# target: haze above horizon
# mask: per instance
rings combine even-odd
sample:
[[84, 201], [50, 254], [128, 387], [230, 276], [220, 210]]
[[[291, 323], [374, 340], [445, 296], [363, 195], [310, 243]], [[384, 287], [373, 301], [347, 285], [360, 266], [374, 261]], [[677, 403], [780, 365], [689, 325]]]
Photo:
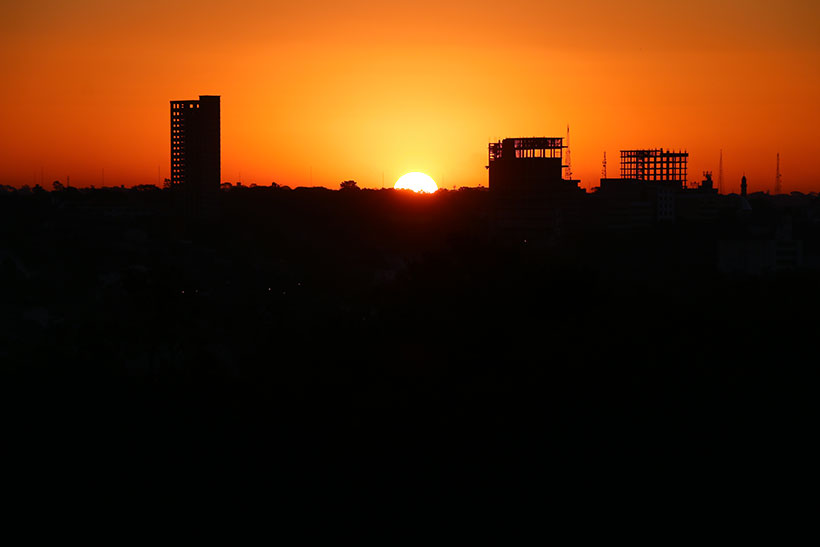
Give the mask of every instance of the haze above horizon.
[[170, 176], [169, 102], [211, 94], [222, 96], [222, 181], [337, 187], [340, 181], [354, 179], [360, 186], [377, 188], [412, 170], [427, 173], [442, 187], [487, 185], [487, 142], [519, 136], [563, 136], [570, 124], [573, 172], [585, 188], [599, 185], [603, 152], [608, 152], [608, 174], [617, 176], [619, 149], [658, 147], [689, 150], [691, 179], [707, 169], [717, 172], [719, 153], [723, 150], [725, 192], [736, 191], [745, 171], [750, 192], [774, 188], [776, 154], [780, 152], [784, 191], [819, 191], [820, 182], [814, 162], [820, 153], [820, 3], [809, 1], [694, 1], [683, 3], [648, 1], [549, 3], [525, 0], [502, 3], [485, 1], [388, 5], [376, 1], [318, 2], [302, 5], [281, 2], [147, 1], [134, 5], [113, 1], [74, 0], [8, 4], [0, 21], [0, 67], [3, 122], [0, 126], [0, 184], [22, 185], [66, 179], [79, 186], [105, 184], [151, 184]]

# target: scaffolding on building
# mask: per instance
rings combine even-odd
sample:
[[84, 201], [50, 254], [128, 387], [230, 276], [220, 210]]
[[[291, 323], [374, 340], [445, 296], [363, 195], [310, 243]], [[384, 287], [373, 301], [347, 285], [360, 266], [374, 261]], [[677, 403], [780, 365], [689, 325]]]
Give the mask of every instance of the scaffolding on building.
[[687, 180], [687, 172], [688, 152], [675, 152], [666, 150], [662, 149], [621, 150], [620, 167], [622, 179], [628, 179], [651, 182], [675, 183], [685, 188]]
[[563, 138], [532, 137], [526, 138], [504, 139], [503, 141], [493, 142], [489, 144], [489, 162], [491, 163], [502, 158], [506, 154], [513, 152], [514, 158], [563, 158]]

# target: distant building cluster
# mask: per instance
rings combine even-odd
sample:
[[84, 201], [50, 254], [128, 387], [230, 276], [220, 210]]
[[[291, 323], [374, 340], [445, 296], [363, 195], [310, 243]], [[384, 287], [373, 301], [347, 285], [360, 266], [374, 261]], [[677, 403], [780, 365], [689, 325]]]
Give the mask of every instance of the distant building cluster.
[[670, 221], [683, 217], [699, 219], [716, 215], [717, 191], [714, 187], [710, 173], [704, 173], [704, 180], [695, 188], [687, 187], [688, 152], [655, 149], [621, 150], [621, 176], [617, 178], [601, 178], [599, 190], [589, 195], [579, 187], [579, 180], [564, 178], [564, 143], [561, 137], [545, 138], [510, 138], [489, 144], [489, 187], [494, 196], [496, 227], [500, 233], [530, 233], [543, 238], [547, 227], [564, 228], [583, 217], [584, 226], [603, 223], [610, 228], [617, 229], [648, 225], [655, 222]]
[[489, 184], [493, 209], [493, 235], [500, 239], [536, 247], [548, 246], [569, 236], [593, 232], [620, 233], [683, 222], [693, 225], [715, 224], [728, 214], [732, 220], [723, 234], [716, 228], [720, 239], [717, 260], [721, 271], [743, 271], [751, 273], [795, 268], [803, 264], [801, 243], [792, 239], [790, 229], [779, 220], [773, 223], [753, 221], [747, 195], [746, 176], [741, 180], [741, 195], [721, 196], [715, 186], [711, 172], [704, 172], [700, 183], [690, 184], [688, 178], [688, 152], [667, 150], [660, 148], [620, 150], [620, 177], [614, 178], [602, 177], [596, 191], [588, 192], [578, 186], [580, 181], [564, 176], [570, 171], [565, 163], [564, 142], [561, 137], [509, 138], [490, 143], [488, 156]]
[[[746, 176], [741, 180], [741, 195], [721, 196], [713, 181], [711, 172], [704, 172], [702, 181], [694, 184], [689, 183], [688, 152], [658, 148], [620, 150], [620, 177], [607, 178], [605, 158], [599, 187], [589, 193], [579, 186], [580, 180], [572, 179], [568, 148], [563, 137], [519, 137], [489, 143], [488, 158], [489, 193], [492, 206], [492, 234], [498, 239], [525, 244], [535, 248], [551, 245], [570, 236], [596, 231], [618, 233], [677, 223], [715, 223], [728, 211], [738, 219], [750, 218], [751, 207], [748, 201]], [[176, 190], [179, 211], [190, 217], [207, 217], [216, 213], [221, 182], [220, 96], [203, 95], [197, 100], [171, 100], [171, 187]], [[802, 263], [802, 249], [799, 242], [792, 240], [790, 228], [780, 225], [754, 229], [747, 223], [732, 225], [744, 227], [720, 239], [718, 262], [722, 271], [762, 271], [795, 267]]]

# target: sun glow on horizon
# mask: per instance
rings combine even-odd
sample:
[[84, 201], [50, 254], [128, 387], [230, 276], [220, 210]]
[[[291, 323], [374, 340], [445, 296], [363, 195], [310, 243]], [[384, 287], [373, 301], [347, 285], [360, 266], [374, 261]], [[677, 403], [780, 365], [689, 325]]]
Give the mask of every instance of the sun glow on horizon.
[[[387, 188], [409, 169], [428, 169], [443, 179], [441, 189], [487, 186], [488, 143], [521, 136], [562, 137], [572, 125], [572, 172], [586, 190], [600, 185], [603, 153], [609, 154], [609, 176], [618, 176], [618, 150], [660, 147], [688, 150], [691, 178], [706, 170], [718, 173], [723, 158], [723, 193], [738, 192], [743, 171], [753, 192], [774, 189], [777, 153], [781, 153], [782, 191], [820, 191], [816, 165], [820, 152], [820, 32], [820, 0], [690, 2], [685, 6], [654, 0], [569, 2], [519, 1], [512, 10], [496, 9], [497, 2], [471, 1], [403, 3], [365, 0], [288, 3], [253, 0], [231, 3], [206, 0], [195, 10], [184, 0], [77, 0], [73, 1], [9, 2], [0, 19], [0, 105], [0, 186], [50, 188], [55, 179], [75, 187], [157, 185], [172, 177], [169, 103], [209, 94], [220, 95], [221, 182], [337, 188], [340, 181], [355, 179], [362, 188]], [[651, 78], [634, 78], [641, 67], [650, 67]], [[206, 36], [233, 36], [230, 40], [202, 40]]]
[[400, 177], [397, 181], [394, 186], [395, 189], [402, 189], [411, 190], [420, 193], [433, 193], [437, 191], [438, 187], [434, 180], [429, 176], [420, 172], [410, 172]]

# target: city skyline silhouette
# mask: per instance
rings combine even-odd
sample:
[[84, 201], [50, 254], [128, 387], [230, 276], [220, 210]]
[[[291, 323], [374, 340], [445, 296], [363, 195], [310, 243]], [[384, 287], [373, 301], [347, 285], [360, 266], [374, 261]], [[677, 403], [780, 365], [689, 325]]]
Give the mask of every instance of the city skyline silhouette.
[[[722, 158], [726, 193], [737, 192], [744, 172], [753, 191], [774, 191], [779, 152], [784, 192], [818, 190], [812, 162], [817, 155], [817, 74], [820, 52], [814, 27], [818, 7], [794, 0], [783, 7], [761, 2], [687, 6], [683, 11], [653, 1], [615, 7], [596, 1], [586, 9], [522, 1], [507, 12], [482, 2], [426, 5], [424, 10], [379, 6], [367, 1], [331, 2], [279, 11], [277, 3], [241, 2], [229, 13], [218, 2], [205, 2], [192, 11], [185, 4], [148, 1], [137, 7], [81, 2], [70, 9], [44, 4], [20, 5], [9, 12], [1, 39], [11, 62], [5, 65], [4, 104], [11, 105], [0, 133], [4, 148], [0, 183], [17, 187], [70, 179], [80, 186], [160, 184], [171, 175], [161, 137], [167, 124], [160, 107], [171, 98], [213, 93], [223, 95], [223, 182], [335, 187], [339, 180], [356, 179], [362, 188], [378, 188], [411, 171], [426, 172], [448, 188], [483, 185], [485, 176], [477, 160], [485, 143], [510, 136], [561, 136], [567, 123], [573, 127], [574, 172], [586, 190], [596, 185], [605, 151], [613, 164], [619, 150], [663, 147], [690, 151], [692, 173], [717, 172]], [[200, 35], [220, 35], [222, 29], [245, 28], [243, 41], [203, 43]]]
[[[629, 522], [642, 529], [652, 518], [627, 504], [629, 496], [690, 520], [710, 502], [735, 507], [729, 494], [764, 505], [802, 496], [764, 491], [770, 485], [805, 489], [815, 398], [820, 266], [820, 187], [817, 177], [820, 77], [820, 5], [793, 0], [666, 3], [427, 2], [394, 5], [365, 0], [300, 4], [260, 1], [77, 2], [16, 3], [0, 21], [3, 114], [0, 155], [0, 398], [9, 499], [53, 527], [45, 501], [67, 515], [86, 494], [117, 512], [142, 516], [168, 504], [173, 516], [205, 506], [221, 517], [234, 510], [271, 513], [262, 520], [338, 535], [323, 517], [353, 513], [374, 523], [385, 510], [417, 519], [429, 507], [447, 518], [481, 504], [492, 513], [541, 511], [526, 494], [548, 501], [598, 527], [594, 502], [609, 516], [632, 509]], [[102, 513], [87, 510], [83, 520], [104, 521]]]

